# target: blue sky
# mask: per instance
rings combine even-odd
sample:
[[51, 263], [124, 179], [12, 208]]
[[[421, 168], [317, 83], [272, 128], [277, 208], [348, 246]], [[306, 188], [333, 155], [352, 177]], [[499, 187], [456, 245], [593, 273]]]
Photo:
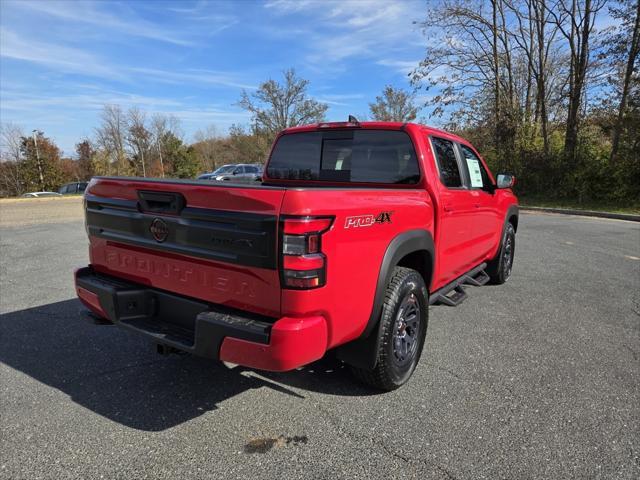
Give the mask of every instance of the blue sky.
[[74, 146], [82, 137], [93, 136], [103, 104], [118, 104], [125, 108], [136, 105], [150, 113], [159, 112], [174, 115], [180, 119], [188, 141], [195, 131], [214, 125], [222, 135], [232, 123], [248, 124], [249, 116], [235, 105], [243, 88], [250, 91], [267, 78], [280, 79], [283, 70], [293, 66], [299, 75], [310, 80], [309, 94], [329, 105], [328, 119], [345, 120], [348, 114], [365, 115], [369, 104], [386, 84], [409, 88], [407, 74], [420, 60], [426, 40], [412, 22], [424, 18], [427, 6], [421, 1], [356, 1], [320, 2], [305, 0], [235, 1], [167, 1], [151, 0], [132, 2], [100, 1], [93, 2], [21, 1], [0, 0], [0, 121], [17, 124], [25, 130], [40, 129], [55, 140], [67, 155], [73, 154]]

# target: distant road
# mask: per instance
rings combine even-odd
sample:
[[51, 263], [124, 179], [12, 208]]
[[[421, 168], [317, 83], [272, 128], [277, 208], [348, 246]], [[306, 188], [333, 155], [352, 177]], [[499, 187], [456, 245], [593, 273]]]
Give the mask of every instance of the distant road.
[[68, 197], [34, 198], [14, 199], [0, 199], [0, 227], [35, 225], [45, 223], [56, 223], [72, 221], [76, 221], [82, 218], [82, 196], [70, 196]]

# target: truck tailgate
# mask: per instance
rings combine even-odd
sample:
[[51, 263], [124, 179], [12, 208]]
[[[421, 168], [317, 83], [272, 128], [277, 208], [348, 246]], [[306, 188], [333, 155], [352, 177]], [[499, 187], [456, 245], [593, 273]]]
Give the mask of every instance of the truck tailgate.
[[280, 287], [277, 250], [278, 235], [277, 220], [285, 189], [276, 187], [254, 186], [238, 186], [205, 182], [99, 177], [92, 180], [85, 194], [87, 228], [90, 240], [90, 257], [94, 269], [105, 274], [112, 274], [142, 284], [210, 302], [274, 317], [280, 314]]

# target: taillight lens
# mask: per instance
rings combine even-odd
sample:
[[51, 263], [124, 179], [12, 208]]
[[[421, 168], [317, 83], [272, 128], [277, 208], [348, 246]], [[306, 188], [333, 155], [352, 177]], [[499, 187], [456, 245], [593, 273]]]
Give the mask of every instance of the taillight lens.
[[326, 217], [287, 217], [282, 220], [282, 279], [283, 287], [295, 289], [309, 289], [323, 286], [326, 281], [326, 257], [321, 250], [321, 236], [330, 229], [334, 218]]

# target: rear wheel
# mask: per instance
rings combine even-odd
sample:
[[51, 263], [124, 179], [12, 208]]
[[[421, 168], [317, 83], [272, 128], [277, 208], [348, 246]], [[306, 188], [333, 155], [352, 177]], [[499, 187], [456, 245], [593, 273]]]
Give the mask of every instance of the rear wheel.
[[502, 284], [506, 282], [511, 275], [514, 260], [515, 248], [515, 229], [512, 223], [507, 223], [500, 248], [497, 255], [489, 264], [486, 270], [493, 284]]
[[374, 370], [369, 370], [352, 367], [355, 376], [364, 382], [376, 388], [388, 391], [396, 389], [408, 381], [416, 367], [422, 352], [428, 323], [428, 294], [422, 276], [414, 270], [402, 267], [396, 267], [386, 290], [379, 331], [380, 338]]

